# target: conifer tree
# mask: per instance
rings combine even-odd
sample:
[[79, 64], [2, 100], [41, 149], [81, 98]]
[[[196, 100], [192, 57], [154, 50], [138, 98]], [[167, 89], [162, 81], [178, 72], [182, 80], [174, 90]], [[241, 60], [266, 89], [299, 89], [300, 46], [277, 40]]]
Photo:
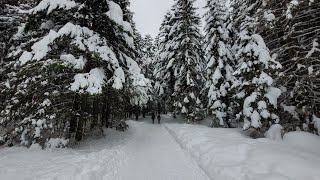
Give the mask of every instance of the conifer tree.
[[147, 78], [152, 79], [153, 79], [153, 70], [154, 72], [153, 62], [155, 58], [155, 49], [154, 42], [153, 38], [149, 35], [146, 35], [143, 40], [143, 46], [142, 50], [143, 56], [143, 63], [141, 67], [144, 74]]
[[[271, 26], [267, 27], [263, 26], [259, 30], [264, 37], [268, 46], [272, 52], [277, 54], [280, 63], [284, 66], [282, 75], [278, 80], [279, 84], [283, 86], [284, 92], [280, 99], [283, 110], [287, 112], [283, 112], [281, 118], [286, 127], [286, 131], [290, 130], [294, 130], [298, 127], [301, 129], [310, 129], [305, 127], [313, 126], [312, 115], [319, 116], [320, 103], [319, 98], [319, 76], [320, 72], [319, 65], [319, 39], [319, 13], [320, 3], [317, 1], [282, 1], [276, 2], [270, 1], [266, 1], [265, 6], [263, 6], [264, 12], [260, 14], [261, 19], [270, 20]], [[289, 107], [296, 109], [288, 114]]]
[[[43, 0], [26, 12], [30, 17], [21, 31], [21, 37], [17, 40], [18, 44], [11, 47], [8, 59], [19, 59], [14, 64], [14, 71], [8, 76], [9, 81], [3, 92], [7, 94], [4, 102], [5, 106], [0, 114], [1, 120], [0, 125], [6, 129], [4, 136], [8, 145], [18, 143], [27, 146], [37, 143], [43, 146], [47, 146], [51, 138], [69, 139], [70, 141], [83, 139], [84, 135], [96, 130], [101, 131], [102, 125], [112, 124], [113, 117], [122, 118], [127, 104], [140, 103], [145, 93], [143, 91], [147, 81], [140, 72], [140, 68], [134, 60], [135, 53], [132, 28], [130, 22], [130, 16], [126, 14], [127, 10], [124, 1], [118, 4], [113, 1], [103, 1], [95, 0], [91, 1], [71, 0], [60, 1]], [[117, 101], [108, 102], [110, 98], [115, 98]], [[61, 146], [65, 145], [65, 141], [61, 139]]]
[[231, 98], [232, 96], [231, 91], [231, 87], [236, 78], [233, 76], [234, 70], [234, 61], [232, 51], [232, 25], [230, 15], [230, 13], [227, 8], [224, 1], [214, 1], [208, 0], [206, 6], [207, 12], [205, 15], [206, 24], [205, 29], [206, 34], [205, 39], [206, 49], [207, 73], [207, 77], [206, 90], [208, 101], [208, 106], [209, 110], [214, 116], [212, 126], [216, 126], [225, 127], [230, 126], [230, 120]]
[[[30, 0], [25, 2], [24, 1], [12, 0], [4, 0], [0, 2], [0, 66], [2, 69], [1, 71], [0, 69], [0, 73], [4, 71], [4, 64], [5, 64], [4, 60], [8, 53], [10, 46], [13, 42], [14, 39], [17, 38], [17, 34], [19, 29], [19, 27], [26, 17], [18, 13], [20, 11], [18, 10], [23, 10], [27, 9], [31, 6], [33, 1]], [[4, 75], [0, 76], [0, 80], [5, 77], [5, 73]], [[29, 3], [27, 4], [24, 3]]]
[[[6, 105], [5, 103], [8, 98], [8, 94], [5, 90], [10, 86], [9, 82], [9, 78], [13, 68], [14, 59], [6, 58], [9, 54], [10, 47], [17, 43], [16, 40], [19, 38], [21, 30], [24, 26], [23, 22], [25, 21], [26, 17], [25, 15], [19, 13], [19, 11], [30, 9], [32, 4], [33, 6], [34, 1], [30, 0], [21, 1], [21, 0], [4, 0], [0, 2], [0, 113], [4, 110]], [[6, 129], [0, 126], [0, 144], [4, 143], [6, 135]], [[3, 121], [0, 116], [0, 122]]]
[[202, 46], [202, 37], [199, 30], [200, 18], [196, 13], [196, 9], [194, 6], [194, 0], [176, 0], [171, 16], [166, 16], [166, 25], [162, 26], [165, 32], [164, 39], [167, 43], [163, 45], [162, 51], [157, 69], [157, 73], [162, 75], [163, 81], [168, 90], [167, 92], [171, 95], [171, 99], [170, 103], [178, 113], [186, 114], [189, 123], [193, 121], [200, 115], [200, 108], [201, 104], [200, 95], [201, 88], [203, 84], [203, 70], [204, 62]]
[[255, 2], [242, 1], [235, 4], [235, 28], [237, 28], [237, 32], [235, 46], [236, 53], [235, 58], [237, 62], [237, 68], [234, 74], [238, 77], [238, 82], [233, 85], [233, 88], [238, 90], [237, 98], [238, 98], [242, 108], [241, 112], [244, 123], [243, 129], [246, 130], [250, 128], [253, 128], [257, 130], [252, 136], [257, 137], [263, 136], [262, 132], [266, 131], [270, 124], [279, 123], [279, 118], [275, 113], [278, 104], [277, 100], [281, 93], [280, 89], [274, 87], [274, 79], [277, 75], [277, 71], [283, 67], [275, 59], [275, 57], [271, 57], [269, 50], [265, 44], [263, 39], [257, 32], [257, 22], [254, 16], [259, 4]]
[[134, 43], [136, 50], [136, 60], [140, 67], [142, 67], [143, 61], [142, 63], [143, 53], [143, 42], [144, 40], [140, 32], [136, 29], [135, 25], [133, 26], [134, 38]]
[[[172, 104], [170, 104], [171, 100], [171, 94], [173, 93], [174, 89], [174, 83], [173, 73], [166, 74], [166, 65], [167, 61], [166, 56], [167, 56], [166, 47], [168, 45], [169, 41], [169, 36], [170, 30], [173, 24], [173, 21], [171, 20], [173, 16], [173, 12], [174, 6], [173, 6], [170, 11], [168, 11], [164, 17], [164, 19], [160, 27], [158, 36], [156, 38], [156, 48], [157, 50], [155, 55], [154, 70], [153, 75], [155, 79], [154, 89], [156, 94], [162, 105], [167, 111], [174, 111]], [[169, 83], [167, 83], [166, 79], [170, 79]]]

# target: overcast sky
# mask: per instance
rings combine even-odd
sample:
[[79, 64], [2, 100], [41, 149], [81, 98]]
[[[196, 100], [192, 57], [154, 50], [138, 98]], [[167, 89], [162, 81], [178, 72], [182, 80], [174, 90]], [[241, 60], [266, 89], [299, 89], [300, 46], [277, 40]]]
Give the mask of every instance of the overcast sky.
[[[131, 5], [130, 9], [135, 13], [134, 17], [134, 21], [136, 22], [138, 30], [144, 35], [149, 34], [153, 36], [154, 37], [157, 35], [160, 25], [161, 24], [165, 14], [171, 7], [174, 3], [174, 0], [131, 0]], [[204, 7], [205, 3], [205, 0], [197, 0], [196, 5], [198, 7]], [[202, 17], [203, 11], [203, 10], [199, 8], [199, 13]]]

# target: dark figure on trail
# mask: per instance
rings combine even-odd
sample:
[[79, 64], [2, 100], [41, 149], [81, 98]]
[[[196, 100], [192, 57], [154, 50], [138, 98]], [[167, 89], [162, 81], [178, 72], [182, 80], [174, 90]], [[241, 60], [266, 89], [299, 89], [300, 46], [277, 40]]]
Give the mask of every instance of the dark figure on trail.
[[146, 116], [147, 107], [143, 107], [142, 110], [142, 117], [145, 118]]
[[159, 113], [157, 117], [158, 120], [158, 124], [160, 124], [161, 117]]
[[157, 110], [160, 115], [161, 112], [161, 103], [159, 102], [157, 102]]
[[154, 112], [151, 113], [152, 122], [154, 125], [155, 116], [156, 116]]
[[136, 106], [134, 109], [134, 112], [136, 121], [138, 121], [140, 113], [140, 107]]

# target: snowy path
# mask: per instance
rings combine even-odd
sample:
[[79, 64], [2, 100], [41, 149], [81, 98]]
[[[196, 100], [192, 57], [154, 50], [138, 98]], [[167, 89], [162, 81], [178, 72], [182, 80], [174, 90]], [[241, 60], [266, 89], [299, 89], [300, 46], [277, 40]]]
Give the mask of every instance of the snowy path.
[[36, 149], [14, 148], [8, 148], [0, 149], [0, 180], [103, 180], [210, 180], [198, 165], [190, 158], [189, 154], [185, 153], [163, 125], [152, 124], [148, 121], [142, 122], [129, 121], [130, 129], [125, 132], [117, 132], [110, 130], [106, 133], [106, 137], [99, 140], [89, 140], [73, 149], [41, 150]]
[[124, 180], [130, 179], [139, 180], [209, 180], [209, 179], [196, 163], [191, 159], [189, 155], [185, 153], [166, 129], [163, 124], [159, 125], [146, 122], [139, 123], [130, 123], [130, 131], [133, 131], [133, 137], [128, 145], [129, 151], [129, 158], [126, 166], [121, 169], [119, 175], [120, 175], [119, 179]]

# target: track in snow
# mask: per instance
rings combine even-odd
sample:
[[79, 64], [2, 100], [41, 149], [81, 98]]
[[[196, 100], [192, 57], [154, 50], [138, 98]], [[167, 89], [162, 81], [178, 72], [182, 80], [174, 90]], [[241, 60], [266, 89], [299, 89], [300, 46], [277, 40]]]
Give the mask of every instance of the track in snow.
[[[151, 124], [151, 120], [146, 119], [142, 122], [128, 121], [130, 127], [128, 131], [124, 132], [116, 132], [110, 129], [106, 133], [106, 137], [99, 140], [89, 140], [74, 149], [43, 150], [19, 148], [8, 148], [0, 149], [0, 179], [21, 180], [210, 180], [198, 165], [192, 160], [191, 156], [183, 151], [179, 145], [169, 133], [166, 129], [163, 124]], [[164, 118], [164, 120], [169, 120], [169, 118]]]
[[128, 156], [128, 160], [126, 165], [120, 169], [118, 179], [123, 180], [199, 180], [209, 180], [209, 179], [199, 166], [191, 159], [189, 155], [184, 152], [162, 124], [151, 124], [151, 119], [150, 122], [129, 122], [130, 127], [129, 131], [131, 131], [133, 138], [127, 143]]

